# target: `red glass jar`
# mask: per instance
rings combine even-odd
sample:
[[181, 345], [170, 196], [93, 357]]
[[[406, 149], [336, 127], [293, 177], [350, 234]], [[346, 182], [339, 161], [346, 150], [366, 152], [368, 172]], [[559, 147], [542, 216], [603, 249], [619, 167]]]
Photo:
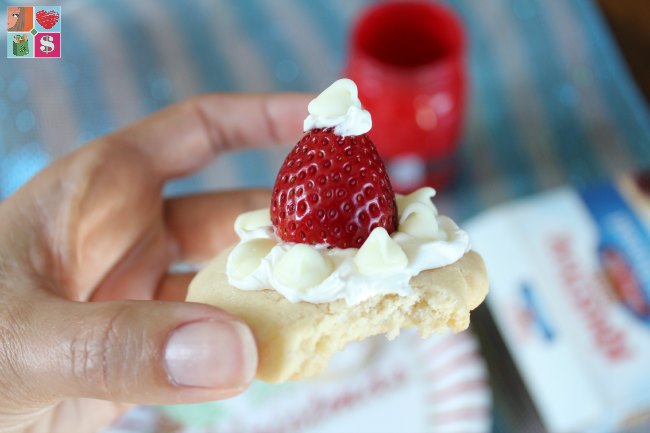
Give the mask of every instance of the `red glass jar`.
[[395, 190], [405, 192], [424, 185], [442, 188], [453, 179], [466, 98], [465, 39], [462, 24], [454, 12], [440, 4], [416, 1], [383, 3], [369, 8], [359, 17], [352, 31], [349, 55], [344, 75], [357, 83], [361, 102], [372, 115], [373, 125], [370, 134], [388, 167]]

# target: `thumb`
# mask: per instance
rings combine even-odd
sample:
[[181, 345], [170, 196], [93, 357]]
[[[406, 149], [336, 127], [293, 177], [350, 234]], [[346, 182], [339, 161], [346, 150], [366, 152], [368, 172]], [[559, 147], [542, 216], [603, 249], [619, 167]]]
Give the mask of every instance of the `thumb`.
[[17, 350], [13, 351], [11, 363], [18, 376], [16, 386], [53, 400], [69, 397], [83, 397], [144, 404], [187, 403], [225, 398], [241, 392], [253, 379], [257, 366], [257, 351], [252, 333], [244, 323], [225, 312], [210, 306], [191, 303], [152, 301], [121, 301], [84, 303], [55, 299], [42, 301], [47, 304], [32, 308], [22, 332], [15, 334]]

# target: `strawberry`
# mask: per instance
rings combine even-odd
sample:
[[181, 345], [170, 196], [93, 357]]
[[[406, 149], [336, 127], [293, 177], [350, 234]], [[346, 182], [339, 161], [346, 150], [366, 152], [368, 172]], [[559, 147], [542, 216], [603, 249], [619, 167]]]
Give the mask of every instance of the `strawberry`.
[[272, 194], [271, 219], [277, 236], [288, 242], [319, 244], [342, 248], [360, 247], [375, 227], [384, 227], [390, 235], [397, 227], [397, 208], [394, 193], [385, 167], [368, 135], [342, 137], [333, 133], [333, 128], [309, 130], [288, 155], [279, 171]]

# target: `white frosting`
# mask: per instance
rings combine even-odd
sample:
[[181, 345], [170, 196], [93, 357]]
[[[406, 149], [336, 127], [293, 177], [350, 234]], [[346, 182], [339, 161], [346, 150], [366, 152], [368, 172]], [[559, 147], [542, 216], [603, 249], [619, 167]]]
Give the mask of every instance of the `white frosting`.
[[372, 126], [371, 114], [362, 108], [358, 95], [358, 90], [356, 85], [352, 80], [343, 78], [336, 81], [309, 103], [308, 108], [309, 114], [304, 122], [304, 131], [319, 128], [334, 128], [334, 133], [343, 137], [360, 135], [368, 132]]
[[[378, 294], [415, 295], [409, 283], [412, 277], [425, 270], [446, 266], [460, 259], [470, 249], [469, 236], [449, 218], [438, 214], [431, 200], [436, 191], [431, 188], [422, 188], [406, 196], [397, 196], [400, 223], [397, 230], [389, 236], [383, 228], [375, 229], [360, 249], [327, 248], [323, 245], [296, 244], [279, 241], [275, 236], [271, 225], [244, 224], [251, 219], [239, 217], [234, 228], [242, 239], [228, 257], [226, 273], [230, 284], [243, 290], [275, 289], [291, 302], [324, 303], [344, 299], [348, 305], [353, 305]], [[270, 244], [274, 245], [264, 257], [259, 256]], [[253, 258], [247, 258], [244, 253], [249, 250], [254, 251]], [[250, 246], [249, 242], [265, 240], [264, 242]], [[263, 215], [269, 210], [260, 210], [257, 215]], [[252, 262], [258, 264], [253, 270]]]

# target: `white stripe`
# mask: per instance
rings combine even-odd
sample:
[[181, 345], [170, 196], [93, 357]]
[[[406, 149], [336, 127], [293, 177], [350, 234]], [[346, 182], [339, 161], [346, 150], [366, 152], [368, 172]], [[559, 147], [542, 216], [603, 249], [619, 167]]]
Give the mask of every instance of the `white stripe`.
[[282, 38], [288, 45], [290, 51], [296, 55], [296, 60], [304, 75], [306, 84], [313, 90], [323, 89], [333, 82], [341, 73], [338, 69], [340, 65], [336, 65], [328, 61], [326, 56], [330, 51], [312, 25], [309, 17], [298, 7], [284, 1], [277, 2], [260, 2], [259, 6], [265, 8], [264, 15], [274, 22], [278, 30], [283, 33]]
[[179, 100], [199, 93], [200, 89], [198, 85], [200, 81], [195, 69], [191, 67], [192, 63], [180, 42], [180, 38], [184, 36], [176, 30], [176, 26], [166, 12], [166, 8], [160, 6], [158, 2], [154, 2], [150, 1], [132, 1], [128, 3], [137, 15], [136, 24], [144, 27], [154, 43], [154, 48], [165, 72], [171, 83], [174, 99]]
[[79, 130], [69, 94], [66, 90], [65, 82], [61, 69], [61, 60], [27, 60], [18, 63], [29, 89], [28, 94], [30, 108], [34, 113], [40, 141], [45, 151], [54, 158], [58, 157], [72, 150], [76, 142]]
[[272, 72], [263, 61], [255, 47], [255, 43], [249, 34], [245, 33], [237, 24], [237, 19], [228, 1], [217, 2], [212, 0], [204, 0], [194, 5], [201, 7], [205, 16], [214, 17], [214, 24], [208, 29], [212, 42], [216, 45], [227, 61], [238, 89], [247, 92], [259, 92], [272, 90], [275, 86]]
[[624, 137], [618, 133], [605, 107], [604, 97], [592, 71], [594, 60], [591, 55], [584, 33], [578, 30], [582, 27], [574, 23], [582, 18], [574, 14], [575, 10], [570, 7], [566, 2], [557, 0], [544, 3], [548, 12], [548, 22], [553, 23], [553, 28], [550, 34], [554, 41], [554, 45], [562, 59], [562, 67], [564, 72], [571, 81], [578, 94], [576, 110], [576, 115], [583, 124], [592, 148], [598, 159], [610, 175], [619, 172], [623, 169], [629, 169], [637, 166], [633, 156], [624, 141]]
[[458, 410], [467, 407], [489, 407], [491, 402], [490, 390], [486, 384], [485, 386], [479, 389], [459, 390], [453, 395], [445, 395], [445, 399], [440, 399], [435, 402], [434, 412], [444, 412]]
[[[496, 160], [497, 153], [494, 148], [483, 112], [490, 109], [490, 106], [481, 105], [477, 97], [472, 95], [473, 89], [468, 81], [467, 117], [465, 121], [464, 136], [467, 169], [475, 179], [472, 186], [480, 204], [486, 206], [502, 202], [511, 198], [508, 181]], [[448, 201], [453, 205], [453, 198]]]
[[[334, 10], [339, 11], [344, 18], [345, 21], [349, 22], [351, 27], [353, 24], [352, 20], [356, 20], [361, 12], [362, 12], [370, 5], [362, 0], [354, 0], [350, 1], [346, 0], [332, 0]], [[350, 31], [353, 29], [350, 27]]]
[[434, 429], [433, 432], [438, 433], [481, 433], [490, 431], [490, 422], [489, 415], [486, 415], [485, 418], [481, 418], [466, 420], [456, 420], [452, 422], [447, 422], [443, 425], [434, 425]]
[[[129, 47], [123, 43], [123, 39], [115, 32], [115, 26], [108, 22], [105, 14], [99, 12], [90, 4], [75, 10], [75, 17], [65, 14], [88, 40], [86, 42], [94, 48], [94, 61], [98, 63], [99, 75], [96, 79], [96, 85], [103, 87], [106, 101], [106, 107], [116, 127], [121, 127], [139, 118], [145, 111], [142, 100], [136, 95], [140, 95], [133, 77], [133, 72], [126, 57]], [[65, 37], [64, 31], [61, 37]]]
[[485, 26], [486, 33], [490, 38], [489, 44], [493, 50], [495, 63], [499, 65], [504, 74], [504, 80], [507, 84], [505, 95], [512, 109], [511, 115], [517, 127], [517, 132], [525, 148], [525, 153], [529, 157], [531, 168], [535, 170], [534, 176], [539, 183], [539, 187], [544, 189], [564, 183], [565, 179], [561, 169], [562, 165], [558, 161], [551, 142], [554, 138], [549, 133], [549, 121], [544, 111], [543, 104], [531, 81], [532, 71], [529, 69], [536, 66], [528, 61], [524, 54], [525, 50], [520, 37], [516, 30], [517, 26], [513, 21], [513, 16], [511, 10], [505, 7], [491, 7], [484, 2], [478, 2], [472, 5], [476, 12], [476, 18], [481, 17]]

